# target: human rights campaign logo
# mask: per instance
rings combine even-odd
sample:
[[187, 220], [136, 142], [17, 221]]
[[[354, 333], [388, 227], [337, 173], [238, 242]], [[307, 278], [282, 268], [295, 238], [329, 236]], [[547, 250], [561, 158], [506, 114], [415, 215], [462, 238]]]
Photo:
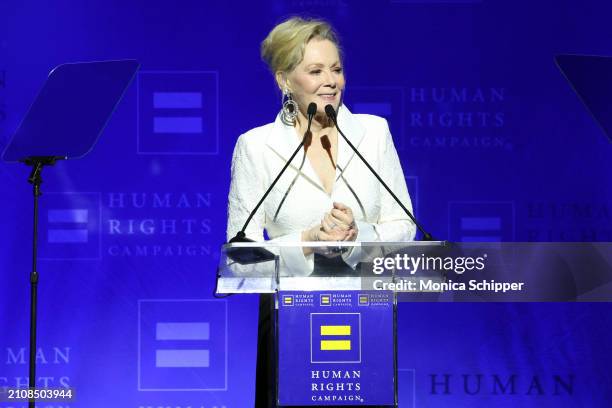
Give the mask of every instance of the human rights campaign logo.
[[404, 91], [402, 87], [351, 87], [350, 91], [346, 96], [347, 102], [352, 112], [360, 114], [368, 114], [383, 117], [387, 120], [397, 150], [402, 150], [404, 146], [405, 123], [404, 106]]
[[357, 363], [361, 362], [361, 315], [358, 313], [311, 313], [310, 317], [311, 363]]
[[138, 73], [137, 91], [138, 95], [137, 142], [137, 154], [175, 154], [180, 155], [219, 154], [219, 115], [218, 72], [194, 71], [164, 72], [142, 72]]
[[227, 389], [227, 302], [216, 300], [140, 300], [138, 318], [139, 329], [138, 338], [138, 391], [223, 391]]
[[331, 294], [320, 294], [320, 306], [331, 306]]
[[449, 202], [449, 232], [448, 236], [451, 241], [460, 242], [499, 242], [514, 241], [515, 233], [515, 214], [513, 202], [499, 202], [476, 201], [472, 202]]
[[41, 233], [39, 241], [40, 260], [98, 260], [101, 256], [101, 198], [99, 193], [79, 192], [55, 193], [46, 193], [41, 203], [42, 210], [39, 219], [39, 229]]
[[294, 306], [294, 296], [292, 295], [283, 295], [282, 297], [283, 301], [284, 302], [282, 302], [284, 306]]
[[359, 294], [358, 297], [358, 305], [361, 306], [369, 306], [369, 298], [368, 294]]

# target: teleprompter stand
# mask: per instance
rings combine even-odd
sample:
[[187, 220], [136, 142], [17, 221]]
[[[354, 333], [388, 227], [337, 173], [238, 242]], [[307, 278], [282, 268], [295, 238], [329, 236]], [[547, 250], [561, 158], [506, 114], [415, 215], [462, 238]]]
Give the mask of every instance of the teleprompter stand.
[[[39, 276], [37, 270], [37, 251], [38, 229], [38, 199], [41, 194], [40, 186], [42, 182], [41, 172], [45, 165], [54, 165], [57, 159], [65, 159], [62, 157], [30, 157], [23, 160], [25, 164], [32, 167], [31, 173], [28, 178], [28, 182], [32, 184], [34, 204], [33, 207], [33, 241], [32, 246], [33, 250], [32, 259], [32, 270], [30, 276], [31, 297], [30, 310], [29, 368], [29, 389], [35, 389], [36, 369], [36, 338], [37, 316], [37, 292]], [[30, 400], [29, 406], [34, 408], [34, 400]]]
[[[42, 174], [43, 167], [53, 165], [59, 160], [81, 158], [91, 151], [140, 65], [134, 60], [93, 62], [64, 64], [52, 69], [41, 90], [4, 152], [3, 159], [8, 162], [21, 162], [32, 168], [27, 181], [33, 186], [33, 237], [32, 270], [30, 274], [31, 299], [30, 310], [29, 357], [29, 389], [34, 390], [36, 386], [37, 308], [37, 294], [39, 275], [37, 268], [38, 222], [39, 198], [41, 194]], [[35, 398], [29, 400], [29, 408], [35, 407]]]

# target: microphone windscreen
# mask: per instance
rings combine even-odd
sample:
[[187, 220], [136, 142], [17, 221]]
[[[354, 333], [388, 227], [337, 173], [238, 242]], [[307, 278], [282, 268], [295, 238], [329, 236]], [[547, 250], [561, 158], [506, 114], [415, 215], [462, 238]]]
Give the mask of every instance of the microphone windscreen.
[[325, 111], [328, 117], [332, 118], [330, 119], [335, 119], [336, 115], [336, 114], [335, 110], [331, 104], [329, 104], [325, 106]]
[[307, 115], [312, 116], [314, 116], [315, 115], [317, 111], [317, 107], [316, 103], [312, 102], [308, 105], [307, 111]]

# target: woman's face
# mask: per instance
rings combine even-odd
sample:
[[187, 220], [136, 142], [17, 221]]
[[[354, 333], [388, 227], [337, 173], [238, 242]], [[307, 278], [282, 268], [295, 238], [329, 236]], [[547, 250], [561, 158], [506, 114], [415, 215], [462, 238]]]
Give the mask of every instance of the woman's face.
[[306, 45], [303, 60], [292, 72], [287, 75], [287, 85], [299, 107], [301, 113], [305, 116], [308, 105], [312, 102], [317, 104], [317, 114], [324, 115], [324, 108], [329, 103], [337, 110], [339, 106], [345, 84], [343, 69], [338, 50], [335, 44], [328, 40], [314, 38]]

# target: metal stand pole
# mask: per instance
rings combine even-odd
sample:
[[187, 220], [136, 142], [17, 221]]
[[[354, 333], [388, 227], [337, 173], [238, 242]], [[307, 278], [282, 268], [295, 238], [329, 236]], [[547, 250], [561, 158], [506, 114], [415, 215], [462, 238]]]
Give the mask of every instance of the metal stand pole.
[[[28, 179], [28, 181], [33, 187], [34, 204], [33, 225], [33, 239], [32, 270], [30, 276], [31, 297], [30, 308], [30, 329], [29, 360], [29, 390], [35, 390], [36, 384], [37, 322], [37, 292], [39, 277], [37, 270], [37, 251], [38, 229], [38, 199], [41, 194], [40, 186], [42, 182], [41, 173], [44, 165], [54, 165], [56, 158], [51, 157], [33, 157], [25, 160], [26, 164], [32, 166], [32, 170]], [[35, 408], [35, 399], [31, 398], [28, 404], [29, 408]]]

